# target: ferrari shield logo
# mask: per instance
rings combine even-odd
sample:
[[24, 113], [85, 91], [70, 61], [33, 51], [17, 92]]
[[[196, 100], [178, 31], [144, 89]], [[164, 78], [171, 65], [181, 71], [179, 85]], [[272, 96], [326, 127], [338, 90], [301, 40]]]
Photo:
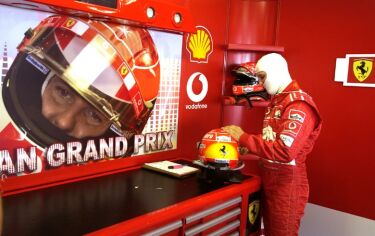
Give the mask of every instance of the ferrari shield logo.
[[70, 28], [76, 23], [76, 21], [72, 19], [68, 19], [65, 24], [65, 27]]
[[359, 82], [362, 82], [368, 78], [372, 71], [373, 61], [369, 59], [355, 59], [353, 63], [353, 72], [356, 78]]
[[249, 205], [248, 212], [248, 216], [249, 222], [253, 225], [255, 222], [259, 214], [260, 207], [260, 203], [259, 200], [256, 200], [252, 201]]
[[128, 71], [127, 67], [126, 67], [123, 63], [119, 69], [119, 72], [122, 77], [125, 77], [127, 75]]

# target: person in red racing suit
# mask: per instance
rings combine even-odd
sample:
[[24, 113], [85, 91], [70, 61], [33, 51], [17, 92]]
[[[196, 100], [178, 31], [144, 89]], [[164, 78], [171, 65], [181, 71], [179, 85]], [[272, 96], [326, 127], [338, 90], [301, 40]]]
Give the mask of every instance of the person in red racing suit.
[[265, 114], [262, 134], [247, 134], [240, 127], [232, 125], [222, 128], [239, 141], [240, 145], [246, 147], [249, 152], [259, 156], [260, 170], [263, 185], [262, 198], [262, 208], [265, 236], [285, 236], [298, 235], [299, 226], [309, 195], [309, 186], [305, 166], [306, 155], [310, 153], [320, 132], [322, 122], [317, 107], [310, 96], [301, 90], [297, 82], [291, 79], [285, 59], [280, 54], [273, 53], [263, 56], [257, 63], [257, 73], [265, 88], [272, 97]]

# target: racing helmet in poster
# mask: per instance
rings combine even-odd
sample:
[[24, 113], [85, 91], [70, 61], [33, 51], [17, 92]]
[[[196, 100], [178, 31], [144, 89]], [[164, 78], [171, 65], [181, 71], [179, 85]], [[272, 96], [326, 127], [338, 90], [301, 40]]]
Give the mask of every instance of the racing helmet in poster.
[[[36, 27], [27, 31], [24, 38], [18, 47], [18, 53], [4, 81], [2, 92], [4, 104], [13, 121], [20, 131], [26, 135], [30, 140], [43, 148], [54, 143], [78, 139], [114, 135], [123, 135], [127, 138], [131, 138], [136, 134], [141, 133], [154, 107], [160, 84], [160, 69], [158, 53], [149, 32], [141, 28], [58, 15], [46, 18]], [[83, 122], [88, 127], [87, 131], [82, 130], [82, 123], [78, 128], [68, 122], [78, 117], [68, 113], [75, 107], [75, 103], [79, 98], [87, 104], [81, 109], [76, 107], [81, 113]], [[64, 105], [67, 109], [57, 110], [60, 105]]]

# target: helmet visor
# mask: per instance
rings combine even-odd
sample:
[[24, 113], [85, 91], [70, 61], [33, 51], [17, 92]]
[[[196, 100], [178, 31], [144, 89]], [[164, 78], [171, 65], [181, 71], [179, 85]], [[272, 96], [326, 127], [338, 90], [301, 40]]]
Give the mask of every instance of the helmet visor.
[[85, 22], [66, 17], [57, 16], [49, 18], [38, 26], [35, 30], [32, 38], [23, 42], [19, 49], [24, 52], [28, 53], [32, 59], [28, 62], [47, 74], [50, 69], [56, 74], [88, 102], [104, 115], [108, 119], [119, 129], [135, 132], [140, 132], [140, 119], [149, 114], [153, 104], [145, 103], [140, 91], [133, 73], [128, 61], [124, 60], [115, 49], [103, 36], [92, 29]]

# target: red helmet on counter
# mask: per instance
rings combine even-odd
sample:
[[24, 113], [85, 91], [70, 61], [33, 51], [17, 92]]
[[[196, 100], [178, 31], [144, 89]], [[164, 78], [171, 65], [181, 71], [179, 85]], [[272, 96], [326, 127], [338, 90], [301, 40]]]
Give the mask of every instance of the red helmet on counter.
[[228, 133], [220, 129], [215, 129], [205, 134], [200, 143], [198, 149], [198, 155], [199, 161], [195, 161], [195, 163], [201, 166], [203, 175], [205, 175], [204, 178], [209, 179], [215, 178], [214, 179], [227, 181], [234, 182], [240, 182], [241, 180], [240, 174], [238, 171], [244, 167], [243, 162], [239, 160], [239, 156], [238, 145], [237, 141]]
[[203, 164], [212, 166], [213, 167], [225, 168], [234, 169], [238, 167], [239, 161], [238, 143], [230, 134], [226, 132], [221, 129], [214, 129], [204, 135], [201, 142], [199, 146], [199, 158]]
[[3, 89], [3, 98], [5, 105], [15, 124], [34, 142], [44, 147], [53, 143], [70, 140], [71, 138], [61, 132], [38, 113], [41, 108], [41, 94], [49, 78], [59, 78], [106, 118], [111, 124], [107, 132], [112, 132], [118, 135], [123, 135], [129, 138], [142, 131], [150, 115], [155, 103], [159, 88], [160, 80], [160, 67], [158, 54], [150, 34], [147, 29], [60, 15], [55, 15], [45, 19], [35, 28], [25, 33], [25, 37], [18, 48], [19, 52], [5, 79]]

